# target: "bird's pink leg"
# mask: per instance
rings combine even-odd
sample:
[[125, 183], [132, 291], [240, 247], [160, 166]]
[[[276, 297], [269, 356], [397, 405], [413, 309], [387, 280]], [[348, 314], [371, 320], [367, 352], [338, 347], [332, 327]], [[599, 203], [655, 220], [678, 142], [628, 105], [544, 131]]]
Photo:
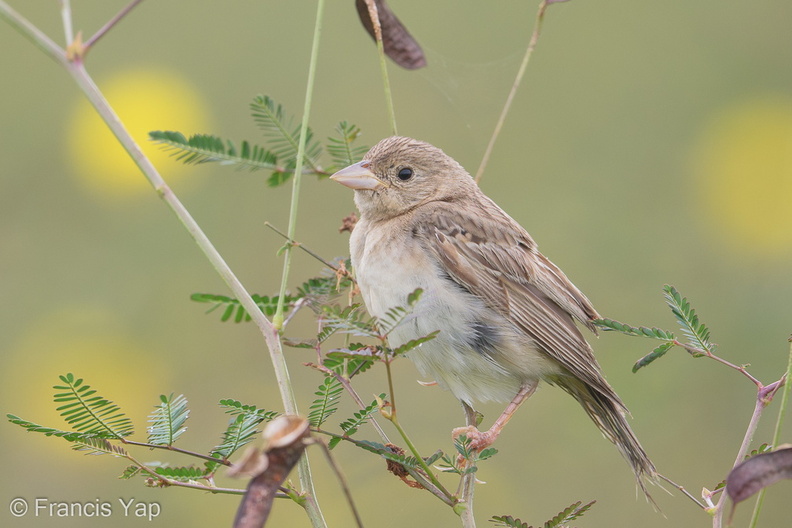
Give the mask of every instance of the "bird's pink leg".
[[480, 451], [492, 445], [500, 434], [502, 429], [509, 421], [518, 409], [535, 391], [538, 385], [538, 381], [534, 381], [522, 386], [516, 395], [503, 412], [488, 430], [484, 432], [479, 431], [475, 426], [471, 425], [464, 427], [455, 428], [452, 432], [452, 437], [455, 441], [460, 435], [465, 434], [467, 438], [471, 440], [470, 448], [474, 450]]

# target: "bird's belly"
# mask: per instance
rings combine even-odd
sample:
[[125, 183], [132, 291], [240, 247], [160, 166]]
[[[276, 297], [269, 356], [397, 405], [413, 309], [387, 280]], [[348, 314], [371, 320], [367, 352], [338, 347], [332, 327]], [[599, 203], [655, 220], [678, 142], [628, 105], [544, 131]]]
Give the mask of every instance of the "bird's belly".
[[368, 237], [366, 247], [353, 262], [361, 292], [369, 312], [382, 320], [391, 308], [407, 305], [407, 296], [419, 287], [424, 292], [410, 316], [389, 334], [389, 344], [393, 349], [408, 341], [439, 331], [438, 335], [409, 352], [408, 356], [424, 376], [430, 377], [463, 401], [510, 401], [522, 384], [558, 371], [558, 365], [542, 353], [504, 317], [486, 306], [484, 302], [442, 274], [434, 261], [424, 251], [405, 251], [403, 245], [398, 249], [380, 239], [377, 251], [371, 251], [376, 241]]

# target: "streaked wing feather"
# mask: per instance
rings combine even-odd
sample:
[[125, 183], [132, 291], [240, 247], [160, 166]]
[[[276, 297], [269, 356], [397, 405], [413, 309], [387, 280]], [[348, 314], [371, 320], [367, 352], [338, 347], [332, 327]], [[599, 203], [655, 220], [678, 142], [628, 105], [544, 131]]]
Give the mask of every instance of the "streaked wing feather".
[[591, 327], [590, 319], [599, 317], [588, 300], [566, 277], [560, 269], [539, 253], [533, 240], [518, 224], [491, 202], [485, 211], [472, 211], [468, 208], [454, 207], [440, 202], [427, 211], [430, 217], [418, 224], [426, 227], [422, 233], [429, 247], [450, 277], [473, 294], [479, 296], [492, 308], [511, 320], [574, 376], [606, 393], [615, 395], [600, 374], [596, 361], [587, 343], [574, 323], [573, 318]]

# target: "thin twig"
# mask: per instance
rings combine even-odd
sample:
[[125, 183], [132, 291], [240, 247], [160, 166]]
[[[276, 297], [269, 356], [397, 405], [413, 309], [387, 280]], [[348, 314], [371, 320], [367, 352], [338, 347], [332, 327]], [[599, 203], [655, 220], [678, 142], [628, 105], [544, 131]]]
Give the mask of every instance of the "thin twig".
[[[336, 272], [340, 272], [339, 268], [328, 261], [299, 242], [293, 240], [285, 233], [284, 233], [269, 222], [265, 221], [264, 225], [283, 237], [287, 240], [288, 244], [298, 247], [323, 264], [330, 269]], [[344, 274], [350, 278], [352, 278], [349, 271], [344, 270]]]
[[[141, 470], [149, 475], [163, 486], [167, 486], [182, 487], [207, 491], [212, 493], [241, 495], [245, 493], [245, 490], [230, 488], [221, 488], [212, 486], [202, 485], [195, 482], [184, 482], [172, 479], [159, 474], [153, 469], [147, 465], [139, 461], [132, 455], [125, 451], [119, 455], [130, 461]], [[286, 494], [280, 494], [282, 498], [286, 498]]]
[[149, 448], [150, 449], [161, 449], [199, 458], [212, 462], [231, 467], [232, 463], [226, 459], [220, 459], [200, 453], [179, 448], [172, 445], [164, 445], [133, 441], [123, 438], [119, 438], [120, 441], [127, 445], [132, 445]]
[[[420, 484], [421, 487], [431, 493], [448, 506], [452, 507], [456, 504], [456, 500], [452, 497], [450, 498], [430, 482], [423, 472], [411, 467], [406, 466], [402, 466], [413, 479]], [[321, 434], [353, 444], [360, 448], [364, 448], [363, 443], [349, 436], [342, 435], [318, 428], [312, 428], [312, 433]], [[365, 449], [368, 449], [368, 445]]]
[[92, 36], [85, 43], [83, 47], [85, 53], [102, 37], [119, 22], [133, 9], [143, 0], [133, 0], [120, 11]]
[[284, 329], [303, 306], [304, 307], [308, 302], [307, 297], [301, 297], [293, 304], [291, 310], [289, 314], [285, 319], [283, 325]]
[[[181, 487], [206, 491], [211, 493], [220, 494], [244, 495], [245, 491], [246, 490], [233, 488], [223, 488], [203, 485], [192, 482], [184, 482], [166, 478], [160, 476], [158, 477], [164, 486]], [[274, 498], [290, 498], [289, 496], [283, 493], [277, 493]]]
[[696, 503], [699, 507], [705, 510], [708, 508], [694, 496], [683, 487], [664, 475], [657, 473], [657, 477], [671, 485], [675, 488], [681, 492], [691, 500]]
[[524, 56], [510, 91], [500, 115], [486, 149], [480, 165], [476, 173], [475, 178], [476, 183], [480, 182], [484, 171], [487, 165], [497, 139], [499, 135], [522, 80], [533, 52], [537, 44], [540, 35], [544, 14], [549, 4], [565, 0], [543, 0], [539, 6], [537, 13], [533, 32], [530, 39]]
[[677, 340], [673, 340], [674, 344], [683, 348], [690, 352], [703, 355], [720, 363], [739, 372], [749, 379], [751, 382], [759, 388], [763, 387], [762, 383], [748, 372], [745, 366], [734, 364], [714, 354], [709, 350], [687, 345]]
[[345, 477], [336, 463], [327, 445], [321, 441], [315, 440], [315, 443], [320, 445], [330, 465], [341, 485], [342, 490], [355, 519], [356, 523], [359, 528], [363, 528], [362, 521], [354, 502]]

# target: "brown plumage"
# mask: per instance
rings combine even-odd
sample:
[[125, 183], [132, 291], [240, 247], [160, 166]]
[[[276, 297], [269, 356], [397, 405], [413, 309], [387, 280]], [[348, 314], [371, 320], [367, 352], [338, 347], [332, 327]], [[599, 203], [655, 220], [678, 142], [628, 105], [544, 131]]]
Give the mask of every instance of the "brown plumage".
[[389, 335], [392, 347], [439, 329], [439, 335], [408, 354], [423, 374], [431, 376], [469, 406], [475, 401], [508, 401], [517, 395], [509, 413], [501, 418], [490, 432], [493, 440], [519, 404], [532, 393], [539, 379], [561, 387], [576, 399], [608, 439], [616, 445], [632, 467], [645, 493], [644, 477], [653, 477], [657, 471], [625, 420], [626, 407], [602, 375], [600, 368], [576, 321], [595, 332], [592, 320], [599, 317], [587, 298], [569, 280], [561, 270], [540, 253], [529, 234], [480, 190], [471, 177], [457, 162], [432, 145], [409, 138], [391, 136], [374, 146], [362, 161], [334, 174], [333, 179], [356, 190], [355, 201], [361, 214], [350, 241], [352, 261], [366, 306], [371, 314], [382, 317], [389, 308], [404, 305], [408, 294], [420, 286], [425, 292], [412, 318]]

